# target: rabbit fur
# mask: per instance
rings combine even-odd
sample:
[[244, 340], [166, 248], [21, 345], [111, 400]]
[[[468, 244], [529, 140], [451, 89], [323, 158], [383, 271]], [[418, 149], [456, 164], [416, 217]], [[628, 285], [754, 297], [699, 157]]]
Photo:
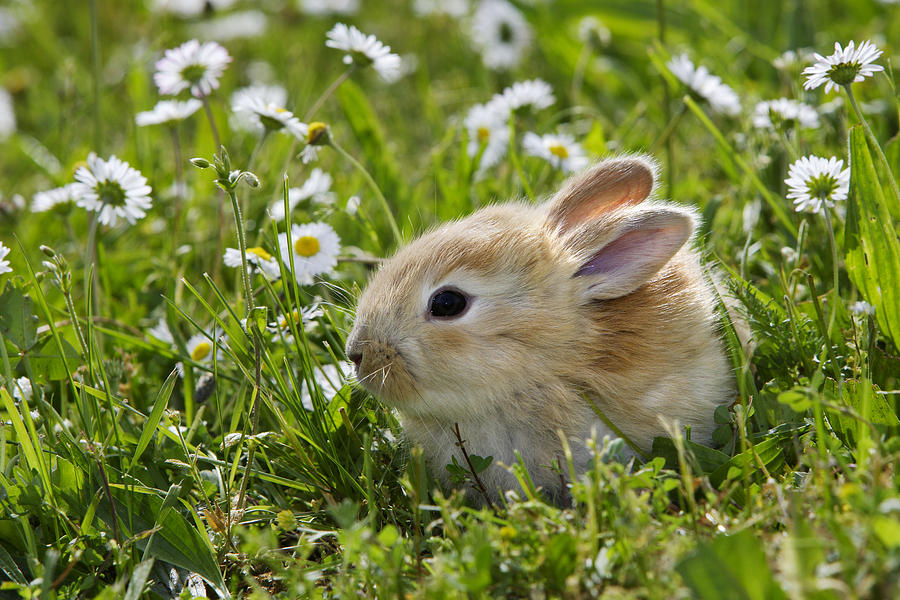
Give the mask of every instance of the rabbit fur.
[[[615, 437], [584, 397], [588, 397], [635, 445], [648, 450], [654, 437], [666, 434], [665, 421], [691, 427], [693, 441], [711, 443], [714, 407], [733, 400], [733, 373], [719, 336], [715, 296], [692, 240], [698, 218], [693, 209], [648, 199], [655, 188], [655, 163], [642, 156], [626, 156], [602, 161], [566, 182], [557, 194], [542, 204], [515, 202], [488, 206], [463, 219], [444, 224], [414, 240], [381, 265], [359, 299], [355, 324], [347, 341], [346, 354], [355, 362], [359, 383], [397, 410], [408, 439], [423, 448], [431, 471], [446, 488], [451, 484], [445, 467], [454, 457], [464, 465], [453, 427], [458, 423], [467, 453], [494, 457], [493, 464], [479, 476], [493, 499], [518, 486], [513, 475], [500, 464], [515, 464], [517, 450], [536, 485], [557, 500], [565, 493], [563, 480], [549, 465], [563, 463], [560, 433], [568, 438], [576, 469], [584, 470], [593, 456], [583, 443], [593, 435]], [[436, 318], [430, 313], [432, 295], [443, 288], [459, 292], [468, 300], [460, 316]]]

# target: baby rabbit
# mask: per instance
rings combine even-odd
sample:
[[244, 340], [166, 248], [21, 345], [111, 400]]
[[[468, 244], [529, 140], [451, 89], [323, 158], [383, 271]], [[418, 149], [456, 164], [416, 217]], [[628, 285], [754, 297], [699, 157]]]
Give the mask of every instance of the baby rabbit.
[[358, 380], [370, 391], [398, 411], [408, 439], [422, 447], [431, 470], [445, 486], [450, 484], [446, 466], [454, 455], [465, 464], [453, 429], [457, 423], [468, 454], [494, 457], [494, 463], [479, 475], [493, 500], [504, 490], [518, 488], [515, 477], [496, 463], [513, 464], [518, 450], [535, 484], [557, 501], [564, 496], [563, 481], [549, 466], [563, 455], [558, 430], [569, 439], [577, 469], [585, 469], [592, 455], [583, 442], [593, 434], [614, 436], [585, 399], [590, 398], [616, 427], [642, 448], [648, 450], [655, 436], [666, 435], [663, 418], [690, 427], [693, 441], [711, 442], [714, 408], [733, 399], [733, 374], [718, 334], [715, 293], [703, 273], [700, 256], [690, 242], [698, 217], [690, 208], [646, 200], [653, 192], [655, 165], [647, 157], [629, 156], [605, 160], [570, 179], [556, 195], [541, 205], [517, 202], [488, 206], [463, 219], [439, 226], [401, 249], [377, 270], [359, 300], [356, 322], [347, 341], [346, 354], [355, 363]]

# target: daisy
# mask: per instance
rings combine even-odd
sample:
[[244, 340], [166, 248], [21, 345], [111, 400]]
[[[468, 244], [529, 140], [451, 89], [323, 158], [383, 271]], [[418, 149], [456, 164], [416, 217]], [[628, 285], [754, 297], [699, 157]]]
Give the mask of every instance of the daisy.
[[399, 55], [390, 52], [390, 46], [385, 46], [373, 35], [366, 35], [353, 26], [349, 26], [343, 23], [337, 23], [327, 34], [326, 46], [347, 52], [343, 59], [344, 63], [348, 65], [353, 64], [363, 67], [371, 65], [386, 82], [390, 83], [397, 80], [401, 74], [401, 60]]
[[671, 72], [694, 93], [708, 102], [715, 111], [734, 116], [741, 111], [740, 101], [736, 92], [730, 87], [722, 82], [721, 78], [713, 75], [704, 66], [696, 67], [685, 53], [671, 59], [667, 65]]
[[858, 315], [866, 315], [870, 316], [875, 314], [875, 307], [872, 305], [864, 301], [857, 301], [850, 306], [850, 310], [853, 314]]
[[588, 165], [589, 161], [582, 147], [576, 142], [572, 136], [563, 133], [540, 136], [532, 132], [526, 132], [523, 138], [523, 148], [527, 154], [545, 159], [555, 167], [567, 173], [579, 171]]
[[247, 111], [238, 111], [238, 107], [246, 106], [252, 103], [260, 102], [267, 105], [271, 104], [282, 107], [286, 105], [287, 95], [285, 88], [279, 85], [256, 84], [236, 90], [231, 97], [231, 105], [234, 112], [231, 121], [233, 128], [249, 131], [261, 131], [263, 126], [253, 112]]
[[67, 212], [74, 202], [77, 184], [71, 183], [64, 186], [36, 193], [32, 199], [31, 208], [31, 212], [44, 212], [52, 210], [59, 212]]
[[[252, 247], [246, 249], [246, 258], [249, 265], [265, 275], [270, 280], [276, 280], [280, 275], [280, 268], [276, 260], [264, 249], [260, 247]], [[242, 265], [242, 260], [240, 250], [235, 248], [226, 248], [223, 258], [224, 265], [239, 269]]]
[[533, 79], [515, 83], [504, 89], [502, 93], [494, 96], [490, 103], [498, 109], [507, 113], [525, 107], [530, 107], [534, 110], [541, 110], [550, 106], [555, 102], [555, 97], [551, 86], [546, 82], [540, 79]]
[[203, 105], [200, 101], [192, 98], [186, 101], [168, 100], [159, 101], [151, 111], [139, 112], [135, 117], [136, 126], [144, 126], [162, 124], [171, 124], [185, 119], [197, 111]]
[[286, 268], [291, 269], [291, 251], [293, 255], [294, 276], [299, 284], [309, 284], [313, 282], [313, 276], [332, 272], [337, 263], [337, 257], [340, 251], [340, 239], [332, 227], [326, 223], [318, 222], [312, 222], [301, 226], [294, 224], [291, 229], [291, 237], [292, 247], [288, 247], [288, 238], [287, 233], [279, 233], [279, 251]]
[[337, 14], [350, 15], [354, 14], [359, 11], [360, 4], [360, 0], [298, 0], [299, 8], [305, 13], [317, 16], [325, 16]]
[[816, 128], [820, 125], [818, 115], [813, 107], [807, 104], [786, 98], [780, 98], [776, 100], [759, 102], [755, 107], [752, 121], [755, 127], [765, 129], [773, 129], [782, 124], [788, 127], [795, 125], [806, 128]]
[[314, 328], [316, 324], [315, 320], [322, 316], [324, 313], [319, 304], [315, 303], [307, 307], [302, 308], [299, 312], [295, 310], [288, 315], [281, 315], [277, 322], [269, 323], [267, 328], [269, 332], [278, 335], [285, 344], [293, 344], [295, 340], [291, 327], [292, 322], [296, 326], [302, 326], [304, 331], [309, 332]]
[[[30, 379], [27, 377], [21, 377], [13, 381], [12, 397], [20, 402], [24, 400], [26, 403], [30, 403], [34, 394], [34, 389]], [[31, 416], [35, 416], [33, 412]]]
[[[300, 201], [311, 199], [317, 202], [329, 204], [334, 201], [334, 195], [331, 191], [332, 179], [331, 175], [318, 168], [314, 168], [307, 179], [301, 187], [290, 188], [288, 194], [289, 209], [293, 210]], [[283, 200], [276, 200], [270, 207], [271, 218], [275, 221], [282, 221], [285, 217]]]
[[300, 155], [303, 163], [307, 164], [317, 159], [319, 148], [330, 143], [330, 133], [328, 127], [325, 123], [317, 122], [312, 122], [308, 124], [300, 123], [298, 129], [301, 139], [304, 137], [307, 143]]
[[198, 98], [206, 96], [219, 87], [219, 79], [230, 61], [232, 60], [225, 48], [214, 42], [200, 42], [194, 39], [186, 42], [177, 48], [166, 50], [163, 58], [156, 62], [156, 70], [154, 80], [161, 94], [174, 95], [186, 89], [190, 89], [191, 94]]
[[414, 0], [412, 7], [415, 14], [420, 17], [443, 14], [456, 18], [462, 18], [468, 13], [469, 7], [469, 0]]
[[467, 151], [470, 156], [474, 157], [483, 146], [483, 149], [478, 167], [479, 172], [498, 163], [506, 153], [510, 134], [508, 123], [509, 111], [498, 110], [498, 106], [489, 104], [480, 104], [473, 106], [465, 117], [464, 124], [468, 133], [468, 142]]
[[102, 224], [114, 226], [120, 217], [132, 224], [146, 215], [145, 211], [151, 207], [152, 200], [149, 195], [152, 190], [144, 176], [126, 162], [112, 155], [108, 160], [104, 160], [91, 153], [87, 159], [87, 166], [79, 168], [76, 172], [72, 192], [78, 206], [90, 211], [98, 211], [98, 219]]
[[520, 61], [524, 52], [531, 44], [532, 34], [530, 26], [519, 10], [505, 0], [482, 0], [474, 13], [469, 33], [470, 38], [477, 51], [481, 54], [483, 63], [489, 68], [498, 69], [508, 69], [516, 66]]
[[267, 102], [259, 96], [250, 96], [243, 99], [232, 108], [237, 113], [246, 113], [255, 128], [266, 132], [279, 131], [293, 135], [299, 139], [305, 139], [306, 132], [301, 126], [301, 122], [292, 113], [281, 106], [271, 102]]
[[194, 34], [201, 38], [223, 41], [245, 38], [254, 38], [263, 35], [269, 26], [266, 15], [258, 10], [243, 10], [216, 17], [205, 22], [195, 25], [192, 30]]
[[164, 318], [160, 318], [156, 325], [147, 330], [147, 334], [161, 341], [170, 345], [174, 345], [174, 338]]
[[[343, 386], [345, 378], [343, 374], [352, 373], [352, 367], [350, 363], [342, 362], [340, 365], [328, 364], [313, 368], [312, 377], [316, 386], [321, 394], [322, 399], [327, 403], [334, 398]], [[301, 398], [304, 408], [309, 411], [314, 411], [314, 406], [311, 394], [304, 380], [301, 390]]]
[[804, 88], [810, 90], [825, 84], [825, 92], [829, 93], [840, 85], [848, 85], [853, 82], [859, 82], [879, 71], [884, 71], [884, 66], [872, 64], [883, 52], [867, 39], [857, 49], [852, 39], [844, 49], [837, 41], [834, 46], [835, 52], [826, 58], [817, 53], [813, 55], [817, 62], [803, 71], [807, 78], [804, 84]]
[[823, 206], [830, 207], [834, 206], [835, 201], [845, 200], [849, 192], [850, 168], [842, 170], [843, 161], [833, 157], [827, 159], [815, 156], [806, 156], [793, 163], [789, 168], [788, 177], [785, 181], [789, 188], [788, 198], [793, 200], [797, 212], [804, 211], [812, 213], [818, 213], [822, 211]]
[[11, 249], [5, 246], [1, 240], [0, 242], [0, 274], [12, 272], [12, 269], [9, 262], [5, 257], [10, 253]]
[[0, 141], [7, 138], [16, 131], [16, 121], [13, 106], [12, 97], [4, 88], [0, 87]]

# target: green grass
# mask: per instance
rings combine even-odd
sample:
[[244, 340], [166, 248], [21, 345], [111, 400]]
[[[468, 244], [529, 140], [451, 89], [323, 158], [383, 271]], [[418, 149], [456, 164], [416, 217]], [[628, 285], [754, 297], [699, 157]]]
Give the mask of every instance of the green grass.
[[[208, 591], [245, 598], [382, 597], [863, 598], [891, 598], [900, 590], [900, 393], [900, 203], [889, 181], [900, 176], [899, 107], [894, 78], [900, 7], [866, 3], [604, 2], [594, 13], [612, 32], [608, 46], [585, 46], [576, 33], [592, 2], [521, 2], [535, 39], [519, 68], [498, 72], [485, 68], [454, 18], [413, 16], [406, 2], [369, 2], [351, 21], [417, 62], [414, 70], [394, 84], [383, 83], [371, 69], [357, 69], [308, 117], [306, 113], [344, 71], [340, 53], [324, 46], [325, 33], [338, 18], [306, 17], [293, 2], [262, 2], [269, 23], [266, 35], [223, 42], [233, 58], [209, 104], [233, 169], [252, 171], [262, 185], [217, 188], [215, 169], [195, 169], [186, 159], [220, 154], [202, 109], [178, 127], [180, 163], [166, 127], [135, 127], [134, 115], [160, 100], [151, 75], [158, 54], [192, 37], [194, 22], [155, 12], [136, 2], [97, 2], [97, 68], [92, 67], [92, 19], [86, 3], [12, 4], [22, 23], [0, 50], [0, 83], [13, 97], [18, 131], [0, 143], [0, 240], [9, 248], [13, 273], [0, 276], [0, 598], [174, 598], [188, 577], [203, 577]], [[379, 194], [383, 194], [403, 239], [495, 200], [552, 194], [565, 177], [538, 158], [518, 154], [477, 176], [460, 120], [467, 110], [515, 81], [538, 77], [552, 84], [558, 101], [549, 109], [516, 118], [514, 132], [569, 130], [593, 157], [655, 149], [665, 195], [703, 212], [702, 247], [722, 270], [755, 337], [747, 354], [725, 325], [740, 392], [734, 405], [717, 410], [716, 448], [659, 437], [647, 462], [624, 466], [599, 449], [593, 470], [573, 479], [571, 507], [549, 506], [518, 469], [522, 490], [497, 510], [473, 508], [459, 494], [434, 490], [419, 449], [407, 447], [394, 414], [339, 376], [324, 386], [316, 373], [343, 360], [343, 337], [353, 324], [353, 302], [373, 261], [399, 246]], [[295, 285], [290, 274], [273, 282], [251, 273], [252, 312], [240, 271], [220, 264], [219, 227], [226, 247], [238, 247], [233, 206], [239, 206], [247, 244], [277, 254], [277, 237], [286, 227], [267, 218], [265, 209], [305, 179], [316, 165], [333, 176], [334, 204], [299, 203], [292, 222], [327, 221], [342, 237], [342, 259], [335, 273], [312, 285]], [[153, 188], [153, 208], [134, 226], [94, 227], [88, 212], [33, 213], [13, 201], [67, 183], [90, 152], [118, 155], [144, 174]], [[351, 157], [324, 146], [314, 166], [301, 163], [288, 137], [274, 132], [262, 141], [231, 126], [230, 94], [263, 73], [255, 61], [267, 62], [298, 117], [327, 123], [334, 141]], [[828, 55], [834, 43], [877, 39], [886, 71], [852, 87], [874, 135], [868, 138], [845, 93], [803, 92], [801, 70], [777, 71], [770, 62], [785, 50], [806, 47]], [[788, 164], [809, 153], [852, 164], [850, 197], [828, 215], [795, 213], [785, 195]], [[664, 66], [682, 50], [737, 90], [745, 110], [728, 118], [689, 97]], [[821, 127], [777, 135], [752, 127], [754, 102], [784, 96], [819, 106], [841, 96], [844, 104], [821, 116]], [[186, 342], [200, 331], [210, 336], [216, 361], [192, 362]], [[316, 303], [322, 314], [273, 333], [266, 325]], [[14, 398], [14, 380], [25, 377], [37, 390], [28, 401]], [[170, 344], [147, 333], [163, 317], [175, 338]], [[186, 187], [181, 209], [172, 190], [181, 168]], [[873, 317], [850, 310], [861, 299], [876, 307]], [[354, 194], [362, 198], [358, 213], [343, 208]], [[167, 588], [173, 567], [183, 583]]]

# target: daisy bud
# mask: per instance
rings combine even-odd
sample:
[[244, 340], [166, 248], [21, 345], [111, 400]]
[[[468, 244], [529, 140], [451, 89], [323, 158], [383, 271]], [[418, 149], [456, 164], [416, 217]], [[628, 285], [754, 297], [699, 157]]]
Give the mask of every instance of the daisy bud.
[[50, 258], [55, 258], [56, 254], [54, 250], [50, 247], [45, 245], [41, 245], [40, 248], [41, 252]]
[[257, 188], [260, 186], [260, 182], [257, 176], [249, 171], [245, 171], [243, 174], [247, 184], [252, 188]]
[[197, 157], [195, 158], [191, 158], [190, 161], [192, 165], [200, 169], [205, 169], [211, 166], [209, 161], [203, 158]]

